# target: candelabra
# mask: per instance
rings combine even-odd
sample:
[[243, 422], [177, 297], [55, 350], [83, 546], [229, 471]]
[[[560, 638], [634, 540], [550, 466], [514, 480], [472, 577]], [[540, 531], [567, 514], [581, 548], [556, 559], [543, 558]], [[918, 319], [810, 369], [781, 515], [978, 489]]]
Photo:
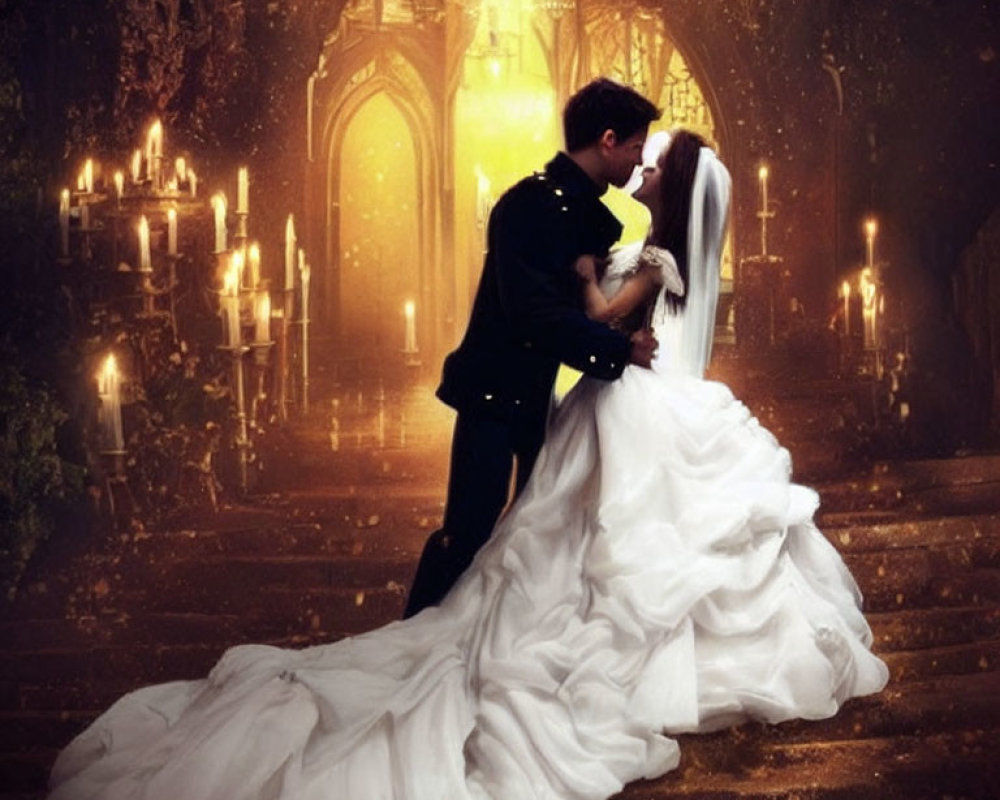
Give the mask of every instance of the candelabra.
[[250, 351], [249, 347], [240, 344], [230, 345], [219, 345], [221, 351], [228, 354], [231, 360], [237, 428], [234, 442], [236, 446], [238, 459], [238, 484], [241, 492], [246, 492], [248, 484], [248, 469], [250, 442], [248, 430], [244, 381], [243, 358]]

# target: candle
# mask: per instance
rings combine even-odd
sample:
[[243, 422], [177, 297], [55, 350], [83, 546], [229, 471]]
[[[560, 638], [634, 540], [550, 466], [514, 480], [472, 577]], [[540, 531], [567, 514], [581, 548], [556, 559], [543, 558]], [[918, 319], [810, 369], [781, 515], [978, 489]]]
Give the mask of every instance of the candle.
[[293, 215], [289, 214], [286, 224], [285, 245], [285, 289], [291, 291], [294, 287], [294, 269], [295, 261], [296, 239]]
[[69, 227], [70, 205], [70, 189], [64, 188], [60, 194], [59, 218], [60, 230], [60, 256], [66, 259], [69, 255]]
[[310, 269], [304, 258], [304, 252], [300, 248], [299, 252], [300, 262], [300, 275], [302, 290], [301, 317], [302, 325], [302, 348], [303, 408], [308, 408], [308, 390], [309, 374], [308, 351], [308, 330], [309, 316], [308, 307], [310, 276]]
[[248, 171], [246, 167], [241, 167], [238, 171], [237, 214], [248, 214]]
[[139, 250], [140, 260], [140, 271], [145, 272], [151, 271], [150, 243], [149, 236], [149, 226], [147, 218], [143, 215], [140, 219], [138, 227]]
[[153, 182], [154, 188], [158, 187], [160, 172], [160, 159], [162, 156], [162, 142], [163, 134], [161, 120], [155, 120], [152, 124], [148, 133], [146, 145], [147, 173], [147, 177]]
[[177, 256], [177, 239], [178, 233], [177, 224], [177, 214], [176, 209], [172, 208], [167, 210], [168, 233], [168, 254], [172, 256]]
[[130, 173], [133, 184], [138, 184], [141, 180], [142, 158], [142, 152], [140, 149], [136, 149], [133, 153], [130, 168]]
[[186, 159], [183, 157], [177, 157], [175, 163], [175, 173], [179, 184], [187, 180], [187, 172]]
[[211, 204], [214, 211], [215, 227], [215, 252], [224, 252], [227, 248], [226, 213], [226, 198], [222, 193], [216, 193], [211, 200]]
[[86, 202], [81, 202], [80, 209], [80, 223], [81, 231], [87, 231], [90, 229], [89, 210], [89, 206]]
[[850, 298], [851, 290], [849, 282], [845, 280], [842, 285], [842, 294], [844, 302], [844, 332], [845, 336], [850, 336]]
[[871, 270], [866, 268], [861, 272], [860, 291], [862, 306], [864, 347], [871, 348], [875, 346], [874, 327], [875, 302], [877, 289], [876, 285], [871, 279]]
[[248, 258], [250, 277], [250, 288], [257, 289], [260, 282], [260, 246], [255, 242], [250, 245], [248, 252]]
[[222, 305], [224, 329], [224, 344], [233, 347], [239, 347], [241, 338], [239, 315], [238, 276], [235, 261], [235, 252], [224, 277], [222, 296]]
[[197, 176], [194, 170], [188, 167], [187, 173], [189, 181], [190, 193], [191, 198], [195, 198], [197, 193]]
[[271, 339], [269, 330], [271, 309], [269, 293], [266, 290], [257, 294], [255, 305], [255, 342], [267, 342]]
[[120, 377], [114, 355], [110, 354], [105, 360], [101, 370], [98, 374], [99, 420], [103, 438], [102, 446], [109, 451], [122, 451], [124, 447], [121, 419], [120, 394]]
[[115, 172], [114, 177], [114, 183], [116, 191], [116, 196], [117, 204], [120, 208], [124, 192], [124, 175], [120, 170]]
[[417, 353], [415, 325], [415, 303], [411, 300], [407, 300], [404, 306], [405, 324], [404, 353]]
[[874, 245], [877, 228], [877, 223], [872, 217], [865, 222], [866, 244], [866, 265], [869, 269], [874, 267]]
[[85, 163], [83, 173], [84, 191], [89, 194], [93, 194], [94, 188], [93, 163], [92, 159], [88, 158]]
[[237, 289], [242, 288], [243, 284], [245, 265], [245, 255], [243, 249], [236, 249], [232, 255], [232, 267], [235, 272]]
[[768, 209], [768, 198], [767, 183], [769, 172], [767, 165], [762, 165], [759, 170], [759, 177], [761, 189], [761, 209], [765, 214]]

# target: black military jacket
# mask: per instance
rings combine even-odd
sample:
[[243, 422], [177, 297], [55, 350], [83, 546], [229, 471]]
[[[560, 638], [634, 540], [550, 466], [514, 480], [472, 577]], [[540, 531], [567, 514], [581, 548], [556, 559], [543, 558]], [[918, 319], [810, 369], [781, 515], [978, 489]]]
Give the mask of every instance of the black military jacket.
[[476, 410], [533, 417], [545, 414], [560, 361], [591, 376], [611, 380], [620, 376], [629, 358], [629, 337], [585, 316], [581, 288], [572, 264], [581, 253], [604, 256], [621, 235], [622, 225], [600, 200], [600, 189], [567, 155], [560, 153], [546, 165], [545, 171], [524, 179], [502, 195], [489, 217], [487, 254], [467, 329], [460, 346], [446, 358], [438, 398], [460, 411]]

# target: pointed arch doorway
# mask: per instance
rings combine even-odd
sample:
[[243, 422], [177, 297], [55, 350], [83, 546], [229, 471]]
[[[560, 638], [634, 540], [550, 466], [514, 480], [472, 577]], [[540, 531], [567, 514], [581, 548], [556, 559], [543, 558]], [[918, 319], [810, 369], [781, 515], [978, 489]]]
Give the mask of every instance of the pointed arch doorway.
[[347, 122], [336, 168], [339, 174], [340, 258], [338, 326], [342, 340], [350, 344], [356, 356], [379, 357], [403, 348], [405, 332], [404, 305], [418, 297], [420, 290], [419, 248], [414, 245], [421, 239], [417, 205], [419, 195], [415, 146], [406, 118], [387, 93], [379, 90], [366, 99]]

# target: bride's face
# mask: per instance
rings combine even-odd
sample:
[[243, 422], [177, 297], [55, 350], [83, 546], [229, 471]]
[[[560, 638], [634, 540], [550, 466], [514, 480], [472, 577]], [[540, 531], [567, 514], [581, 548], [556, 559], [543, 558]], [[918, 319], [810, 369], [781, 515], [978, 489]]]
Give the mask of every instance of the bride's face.
[[662, 169], [658, 160], [655, 165], [644, 167], [642, 173], [642, 181], [639, 187], [634, 191], [632, 195], [634, 199], [651, 209], [658, 201], [662, 176]]

